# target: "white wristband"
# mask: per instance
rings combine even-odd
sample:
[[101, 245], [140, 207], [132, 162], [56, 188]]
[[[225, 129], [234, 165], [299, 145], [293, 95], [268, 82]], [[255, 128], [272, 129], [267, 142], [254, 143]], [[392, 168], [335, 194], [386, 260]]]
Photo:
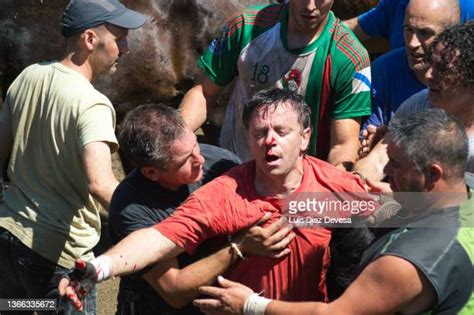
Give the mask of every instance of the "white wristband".
[[97, 282], [100, 282], [108, 279], [112, 274], [111, 266], [111, 262], [109, 257], [105, 255], [102, 255], [98, 257], [90, 261], [90, 262], [95, 268], [97, 276]]
[[265, 314], [265, 310], [268, 305], [272, 300], [263, 297], [258, 295], [257, 293], [254, 293], [249, 296], [245, 302], [243, 310], [244, 315], [263, 315]]

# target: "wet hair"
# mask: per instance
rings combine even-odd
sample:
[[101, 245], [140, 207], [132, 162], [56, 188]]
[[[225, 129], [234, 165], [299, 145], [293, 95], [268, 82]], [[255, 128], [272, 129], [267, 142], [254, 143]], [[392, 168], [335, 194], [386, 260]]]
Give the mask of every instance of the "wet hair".
[[130, 160], [134, 167], [139, 169], [148, 166], [153, 166], [163, 170], [166, 170], [168, 164], [171, 159], [170, 146], [177, 140], [181, 139], [185, 133], [187, 126], [183, 119], [177, 110], [162, 104], [146, 104], [129, 111], [120, 127], [119, 138], [119, 142], [124, 155]]
[[311, 109], [306, 103], [303, 96], [293, 91], [277, 88], [271, 88], [267, 89], [261, 90], [254, 95], [245, 105], [242, 118], [244, 126], [248, 131], [249, 127], [250, 121], [255, 113], [262, 110], [266, 113], [272, 108], [274, 110], [281, 105], [286, 105], [291, 107], [296, 112], [297, 116], [298, 122], [302, 127], [304, 129], [311, 127]]
[[420, 174], [428, 171], [433, 162], [441, 165], [448, 179], [458, 179], [463, 178], [468, 158], [468, 139], [463, 126], [456, 118], [441, 109], [429, 109], [421, 112], [393, 119], [389, 128], [389, 135], [394, 144], [403, 148], [408, 159], [413, 162], [416, 169]]
[[435, 62], [440, 81], [447, 79], [458, 84], [465, 86], [474, 86], [474, 20], [469, 22], [454, 25], [447, 28], [435, 38], [431, 46], [428, 54], [428, 58], [430, 63], [434, 62], [432, 57], [433, 53], [437, 46], [441, 47], [440, 56], [440, 60]]

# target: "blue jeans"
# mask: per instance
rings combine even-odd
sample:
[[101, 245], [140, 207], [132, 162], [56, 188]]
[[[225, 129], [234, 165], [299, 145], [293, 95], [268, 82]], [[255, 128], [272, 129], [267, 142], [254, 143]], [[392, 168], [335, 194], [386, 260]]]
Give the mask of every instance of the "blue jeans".
[[43, 257], [24, 245], [21, 241], [8, 231], [0, 227], [0, 298], [53, 298], [57, 300], [57, 314], [96, 314], [96, 288], [84, 299], [84, 313], [79, 312], [74, 310], [70, 303], [65, 300], [60, 298], [58, 292], [58, 285], [59, 281], [63, 275], [68, 273], [72, 270], [60, 266]]

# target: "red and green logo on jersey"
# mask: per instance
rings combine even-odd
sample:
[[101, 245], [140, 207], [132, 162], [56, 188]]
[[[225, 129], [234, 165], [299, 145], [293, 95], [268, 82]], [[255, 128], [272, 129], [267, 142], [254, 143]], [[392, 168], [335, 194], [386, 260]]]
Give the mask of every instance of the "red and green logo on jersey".
[[299, 88], [301, 84], [302, 80], [302, 72], [298, 69], [291, 69], [282, 79], [282, 86], [286, 89], [290, 90], [291, 91], [297, 91]]

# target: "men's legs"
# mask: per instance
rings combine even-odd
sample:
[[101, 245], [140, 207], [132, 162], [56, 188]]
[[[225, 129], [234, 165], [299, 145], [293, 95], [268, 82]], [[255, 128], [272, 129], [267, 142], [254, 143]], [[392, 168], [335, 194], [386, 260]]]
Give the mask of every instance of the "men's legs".
[[1, 277], [0, 286], [0, 298], [4, 299], [7, 298], [12, 298], [24, 296], [26, 295], [26, 291], [22, 287], [13, 267], [14, 262], [11, 255], [11, 241], [12, 237], [10, 233], [4, 229], [0, 227], [0, 273]]
[[[48, 298], [57, 299], [58, 314], [69, 314], [80, 313], [73, 310], [72, 306], [66, 300], [59, 300], [58, 287], [59, 281], [63, 275], [69, 273], [69, 269], [59, 266], [38, 254], [23, 244], [14, 236], [9, 232], [0, 228], [0, 273], [5, 276], [6, 280], [0, 282], [0, 298]], [[84, 299], [84, 305], [85, 309], [83, 314], [96, 314], [96, 289]]]

